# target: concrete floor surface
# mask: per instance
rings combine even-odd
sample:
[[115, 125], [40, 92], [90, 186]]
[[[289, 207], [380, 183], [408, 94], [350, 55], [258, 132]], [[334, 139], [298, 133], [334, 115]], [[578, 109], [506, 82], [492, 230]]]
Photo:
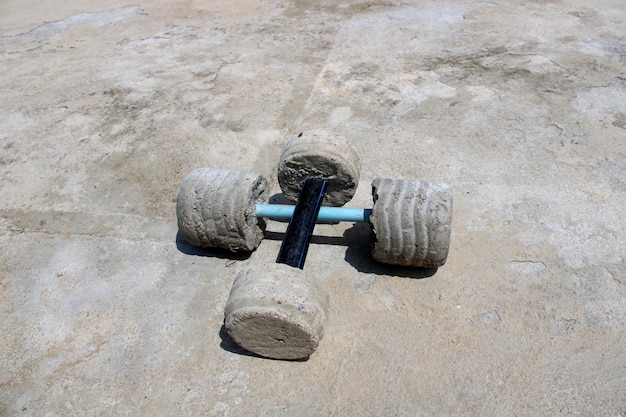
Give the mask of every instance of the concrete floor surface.
[[[0, 288], [0, 416], [160, 415], [183, 416], [479, 416], [626, 416], [626, 9], [622, 0], [580, 1], [257, 1], [141, 0], [133, 5], [116, 0], [62, 3], [8, 0], [0, 2]], [[349, 207], [371, 207], [371, 182], [375, 177], [428, 179], [449, 183], [455, 194], [452, 245], [447, 264], [434, 273], [375, 264], [370, 258], [367, 225], [319, 225], [305, 265], [330, 291], [331, 315], [321, 347], [306, 361], [288, 362], [256, 358], [239, 349], [222, 331], [224, 305], [238, 270], [274, 261], [286, 224], [271, 221], [262, 246], [248, 257], [197, 249], [176, 237], [175, 196], [185, 173], [200, 166], [261, 172], [278, 195], [275, 168], [286, 139], [309, 128], [322, 128], [342, 135], [354, 143], [362, 162], [361, 183]]]

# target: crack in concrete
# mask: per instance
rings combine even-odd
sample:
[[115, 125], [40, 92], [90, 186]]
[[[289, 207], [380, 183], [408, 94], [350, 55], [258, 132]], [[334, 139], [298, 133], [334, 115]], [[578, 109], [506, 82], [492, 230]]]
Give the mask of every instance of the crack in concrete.
[[0, 210], [0, 220], [4, 223], [0, 228], [0, 232], [39, 234], [49, 236], [82, 236], [102, 238], [109, 237], [129, 241], [151, 241], [160, 242], [172, 240], [177, 230], [172, 219], [167, 218], [155, 219], [136, 215], [120, 213], [105, 213], [101, 214], [60, 211], [51, 210], [44, 211]]
[[536, 274], [544, 271], [547, 267], [545, 263], [541, 261], [527, 260], [515, 259], [508, 262], [509, 266], [516, 272], [526, 275]]

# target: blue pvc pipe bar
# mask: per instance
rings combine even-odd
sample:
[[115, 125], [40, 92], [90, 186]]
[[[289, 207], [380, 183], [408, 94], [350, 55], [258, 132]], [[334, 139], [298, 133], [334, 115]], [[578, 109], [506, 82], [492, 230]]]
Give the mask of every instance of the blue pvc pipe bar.
[[[351, 222], [368, 222], [370, 216], [372, 212], [371, 209], [336, 207], [324, 206], [320, 208], [317, 221], [328, 222], [338, 222], [342, 221]], [[256, 204], [256, 216], [266, 218], [277, 220], [290, 220], [293, 216], [295, 206], [290, 205]]]

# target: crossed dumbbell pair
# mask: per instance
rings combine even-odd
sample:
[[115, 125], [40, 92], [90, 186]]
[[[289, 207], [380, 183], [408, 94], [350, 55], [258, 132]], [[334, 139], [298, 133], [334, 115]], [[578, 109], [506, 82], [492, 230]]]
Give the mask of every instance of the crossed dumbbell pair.
[[282, 153], [278, 168], [278, 179], [284, 195], [297, 203], [293, 206], [268, 204], [268, 183], [262, 176], [255, 173], [204, 168], [191, 171], [183, 181], [177, 198], [177, 213], [180, 232], [189, 243], [198, 246], [227, 249], [234, 252], [251, 251], [257, 248], [263, 237], [265, 218], [290, 220], [276, 262], [262, 268], [247, 268], [237, 274], [226, 305], [224, 327], [234, 341], [246, 349], [261, 356], [279, 359], [298, 359], [307, 357], [316, 350], [323, 335], [328, 311], [328, 294], [322, 284], [303, 269], [314, 226], [319, 221], [369, 222], [372, 230], [372, 256], [381, 263], [428, 268], [435, 268], [444, 264], [449, 250], [452, 210], [452, 191], [447, 185], [435, 182], [377, 179], [372, 182], [373, 209], [339, 208], [353, 197], [359, 179], [360, 163], [352, 145], [342, 138], [323, 131], [307, 131], [291, 139]]

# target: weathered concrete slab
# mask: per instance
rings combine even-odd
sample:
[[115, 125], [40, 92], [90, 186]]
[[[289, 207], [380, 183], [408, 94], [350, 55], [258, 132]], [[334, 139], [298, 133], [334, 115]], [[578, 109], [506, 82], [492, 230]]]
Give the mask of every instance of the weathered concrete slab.
[[[134, 5], [114, 0], [41, 5], [10, 0], [0, 4], [0, 214], [0, 335], [0, 415], [213, 415], [226, 416], [357, 415], [572, 415], [621, 416], [626, 413], [626, 48], [626, 11], [621, 0], [590, 2], [337, 2], [275, 1], [197, 2], [142, 1]], [[259, 249], [249, 257], [195, 249], [176, 238], [175, 196], [185, 173], [202, 166], [255, 171], [267, 176], [277, 194], [275, 167], [285, 141], [300, 130], [321, 128], [352, 140], [362, 160], [361, 183], [350, 206], [371, 206], [371, 180], [377, 177], [426, 179], [447, 182], [455, 192], [452, 246], [447, 264], [434, 274], [376, 264], [369, 256], [367, 225], [319, 225], [305, 265], [330, 291], [330, 318], [324, 340], [307, 362], [280, 362], [249, 356], [221, 331], [225, 301], [237, 271], [276, 258], [285, 224], [272, 222]]]

